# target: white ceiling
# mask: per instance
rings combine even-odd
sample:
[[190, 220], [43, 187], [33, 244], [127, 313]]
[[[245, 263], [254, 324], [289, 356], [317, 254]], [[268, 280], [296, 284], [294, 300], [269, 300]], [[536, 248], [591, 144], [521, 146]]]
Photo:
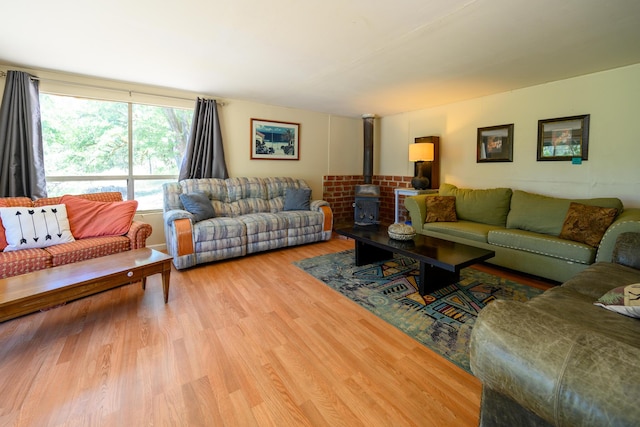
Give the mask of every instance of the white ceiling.
[[640, 63], [640, 0], [239, 0], [102, 0], [0, 0], [0, 63], [59, 71], [193, 91], [202, 95], [245, 100], [354, 117], [367, 113], [386, 115], [415, 110], [638, 63]]

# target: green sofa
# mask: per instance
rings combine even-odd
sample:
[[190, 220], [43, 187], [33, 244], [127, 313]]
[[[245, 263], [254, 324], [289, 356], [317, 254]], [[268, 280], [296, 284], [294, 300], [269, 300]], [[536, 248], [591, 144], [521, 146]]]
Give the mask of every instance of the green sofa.
[[[597, 261], [611, 261], [615, 241], [619, 234], [630, 231], [640, 232], [640, 208], [624, 209], [622, 202], [617, 198], [569, 199], [553, 197], [507, 188], [477, 189], [464, 189], [444, 182], [437, 193], [407, 197], [404, 203], [410, 214], [412, 225], [418, 233], [492, 250], [497, 254], [486, 262], [560, 282], [564, 282]], [[601, 207], [605, 210], [615, 209], [615, 217], [600, 240], [592, 245], [559, 237], [573, 201], [581, 205]], [[456, 221], [427, 222], [427, 197], [448, 196], [455, 198]]]
[[[491, 302], [480, 312], [471, 332], [470, 343], [470, 363], [472, 371], [483, 383], [480, 423], [482, 427], [545, 426], [640, 426], [640, 332], [640, 306], [635, 298], [640, 286], [640, 233], [621, 233], [614, 248], [612, 262], [596, 262], [561, 285], [552, 288], [526, 302], [499, 300]], [[620, 289], [628, 290], [629, 299], [622, 300]]]

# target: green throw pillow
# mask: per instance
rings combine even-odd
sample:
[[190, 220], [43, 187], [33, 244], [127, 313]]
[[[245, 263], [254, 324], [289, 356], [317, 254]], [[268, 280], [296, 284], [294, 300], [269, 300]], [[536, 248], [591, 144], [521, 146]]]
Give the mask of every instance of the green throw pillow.
[[451, 184], [442, 183], [439, 189], [439, 196], [455, 196], [456, 200], [456, 212], [458, 220], [466, 220], [486, 224], [500, 226], [505, 226], [509, 210], [512, 191], [510, 188], [476, 189], [463, 189]]

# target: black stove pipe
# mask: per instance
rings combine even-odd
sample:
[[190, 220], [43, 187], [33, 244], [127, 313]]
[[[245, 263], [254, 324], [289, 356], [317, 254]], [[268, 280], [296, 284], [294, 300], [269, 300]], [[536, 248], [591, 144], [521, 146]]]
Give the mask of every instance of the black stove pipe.
[[364, 151], [363, 166], [364, 184], [371, 184], [373, 176], [373, 159], [374, 137], [374, 126], [375, 114], [365, 114], [361, 117], [363, 118], [364, 132]]

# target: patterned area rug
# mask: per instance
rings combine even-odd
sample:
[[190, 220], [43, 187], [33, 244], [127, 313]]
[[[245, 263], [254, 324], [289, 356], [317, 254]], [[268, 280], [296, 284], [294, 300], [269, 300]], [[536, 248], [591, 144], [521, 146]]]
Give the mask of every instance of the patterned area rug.
[[479, 311], [493, 300], [502, 299], [525, 301], [544, 291], [469, 268], [462, 269], [460, 282], [423, 297], [417, 291], [416, 281], [419, 277], [419, 263], [412, 259], [397, 255], [392, 260], [356, 267], [354, 260], [354, 249], [297, 261], [295, 265], [364, 307], [410, 336], [469, 372], [468, 344], [471, 330]]

